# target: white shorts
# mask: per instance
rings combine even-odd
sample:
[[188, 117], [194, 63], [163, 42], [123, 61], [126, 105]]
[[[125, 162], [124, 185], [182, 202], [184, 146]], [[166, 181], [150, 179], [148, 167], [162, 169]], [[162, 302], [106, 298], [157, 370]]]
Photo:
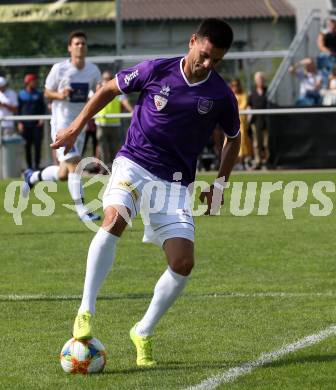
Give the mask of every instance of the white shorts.
[[103, 208], [113, 205], [122, 205], [128, 208], [131, 212], [132, 220], [140, 212], [144, 225], [144, 231], [143, 242], [151, 242], [161, 247], [167, 239], [179, 237], [187, 239], [194, 242], [194, 222], [192, 216], [190, 197], [187, 187], [179, 185], [181, 183], [172, 183], [158, 178], [142, 167], [130, 160], [124, 157], [119, 157], [113, 162], [112, 173], [103, 197]]
[[[85, 137], [85, 133], [83, 130], [78, 136], [74, 145], [71, 149], [67, 154], [64, 154], [65, 147], [57, 148], [56, 152], [57, 158], [59, 162], [70, 160], [75, 157], [81, 157], [82, 155], [84, 145]], [[57, 132], [57, 131], [68, 126], [69, 125], [65, 124], [57, 129], [54, 125], [53, 127], [53, 122], [51, 122], [51, 136], [54, 143], [55, 139], [56, 136]]]

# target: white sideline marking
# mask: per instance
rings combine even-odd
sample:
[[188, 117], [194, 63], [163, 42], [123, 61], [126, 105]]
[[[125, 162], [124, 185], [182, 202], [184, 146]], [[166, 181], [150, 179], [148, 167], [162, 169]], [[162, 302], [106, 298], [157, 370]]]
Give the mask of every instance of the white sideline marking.
[[81, 295], [50, 295], [38, 294], [24, 295], [14, 294], [10, 294], [8, 295], [0, 295], [0, 301], [20, 301], [41, 300], [46, 300], [50, 299], [55, 300], [68, 300], [81, 299]]
[[[233, 292], [224, 292], [220, 293], [211, 293], [199, 294], [187, 293], [181, 296], [181, 298], [200, 298], [198, 299], [207, 298], [262, 298], [266, 297], [275, 298], [293, 298], [336, 297], [336, 293], [332, 292], [300, 292], [296, 293], [278, 292], [263, 292], [255, 293]], [[78, 300], [83, 297], [80, 295], [57, 295], [35, 294], [11, 294], [7, 295], [0, 295], [0, 301], [21, 301], [66, 300]], [[138, 294], [118, 294], [102, 295], [97, 298], [101, 300], [118, 299], [146, 299], [151, 297], [151, 294]]]
[[305, 337], [293, 343], [283, 347], [278, 350], [268, 353], [262, 353], [257, 360], [248, 362], [213, 376], [196, 385], [187, 388], [186, 390], [209, 390], [214, 389], [220, 385], [234, 381], [239, 377], [250, 373], [257, 368], [273, 362], [288, 354], [313, 345], [322, 341], [327, 338], [336, 334], [336, 326], [333, 325], [326, 329], [314, 334]]
[[190, 294], [186, 294], [183, 296], [189, 296], [194, 297], [192, 296], [213, 297], [213, 298], [222, 297], [226, 298], [235, 297], [247, 298], [272, 297], [276, 298], [278, 297], [282, 298], [311, 297], [335, 297], [336, 295], [334, 292], [292, 292], [294, 293], [288, 292], [258, 292], [254, 293], [234, 292], [223, 292], [221, 293], [195, 294], [196, 295]]

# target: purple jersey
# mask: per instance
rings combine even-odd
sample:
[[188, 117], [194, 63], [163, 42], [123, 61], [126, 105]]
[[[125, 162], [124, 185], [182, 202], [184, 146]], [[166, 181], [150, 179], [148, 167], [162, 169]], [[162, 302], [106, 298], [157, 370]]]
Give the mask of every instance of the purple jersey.
[[226, 83], [215, 71], [211, 71], [206, 79], [197, 83], [190, 84], [184, 74], [182, 65], [183, 57], [168, 59], [160, 59], [143, 62], [126, 70], [122, 70], [117, 74], [116, 78], [120, 91], [125, 94], [136, 91], [141, 92], [133, 113], [132, 119], [125, 143], [117, 155], [124, 156], [140, 165], [159, 178], [172, 182], [174, 173], [182, 172], [182, 184], [187, 185], [194, 181], [196, 168], [197, 158], [207, 143], [217, 123], [221, 126], [227, 137], [236, 137], [239, 133], [240, 124], [236, 98]]

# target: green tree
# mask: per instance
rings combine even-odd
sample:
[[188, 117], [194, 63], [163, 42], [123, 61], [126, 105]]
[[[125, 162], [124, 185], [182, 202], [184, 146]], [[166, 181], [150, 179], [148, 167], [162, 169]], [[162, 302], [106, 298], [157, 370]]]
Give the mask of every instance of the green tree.
[[2, 27], [0, 37], [0, 58], [27, 57], [34, 57], [56, 56], [65, 55], [65, 43], [59, 36], [59, 32], [62, 28], [62, 23], [52, 23], [23, 23], [3, 24]]
[[[2, 24], [2, 28], [0, 36], [0, 58], [31, 57], [62, 57], [67, 55], [65, 38], [62, 39], [59, 32], [63, 30], [62, 23], [55, 23], [49, 22], [47, 23], [24, 23]], [[41, 87], [42, 89], [45, 78], [50, 69], [50, 66], [17, 66], [13, 67], [0, 67], [0, 74], [5, 76], [9, 81], [12, 88], [19, 90], [22, 86], [22, 81], [25, 74], [29, 72], [33, 72], [39, 75]]]

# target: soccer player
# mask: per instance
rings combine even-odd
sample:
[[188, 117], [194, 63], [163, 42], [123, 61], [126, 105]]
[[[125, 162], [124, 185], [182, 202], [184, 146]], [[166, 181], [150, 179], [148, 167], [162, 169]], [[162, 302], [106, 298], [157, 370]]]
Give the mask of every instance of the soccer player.
[[[45, 86], [45, 97], [52, 100], [51, 110], [52, 114], [51, 125], [51, 131], [52, 139], [54, 140], [58, 129], [67, 127], [78, 116], [88, 99], [89, 91], [95, 91], [97, 86], [101, 79], [101, 75], [97, 66], [89, 62], [85, 59], [87, 52], [87, 38], [85, 33], [81, 31], [75, 31], [69, 34], [68, 45], [68, 50], [71, 59], [55, 64], [52, 68], [46, 79]], [[25, 186], [23, 192], [25, 197], [31, 188], [39, 181], [50, 180], [48, 181], [68, 180], [68, 188], [75, 205], [78, 216], [84, 221], [93, 221], [101, 219], [98, 215], [91, 213], [83, 203], [83, 189], [80, 180], [80, 176], [75, 172], [77, 165], [80, 161], [85, 135], [82, 130], [85, 126], [84, 124], [81, 128], [76, 141], [72, 146], [72, 148], [66, 151], [62, 148], [57, 150], [58, 165], [49, 166], [42, 170], [38, 171], [33, 171], [29, 169], [25, 171]]]
[[[88, 254], [83, 297], [74, 325], [73, 334], [76, 339], [86, 339], [92, 337], [92, 317], [95, 312], [95, 304], [98, 292], [114, 261], [116, 245], [126, 226], [129, 218], [134, 218], [138, 212], [141, 202], [144, 209], [150, 210], [145, 221], [144, 241], [154, 243], [162, 247], [167, 257], [168, 267], [157, 282], [151, 302], [143, 318], [129, 332], [137, 351], [137, 366], [148, 367], [156, 364], [152, 352], [152, 337], [155, 326], [185, 287], [194, 264], [194, 228], [187, 186], [194, 181], [197, 158], [218, 122], [226, 133], [226, 142], [223, 148], [218, 178], [200, 197], [202, 202], [207, 201], [207, 214], [217, 213], [220, 204], [212, 199], [221, 198], [227, 180], [235, 163], [240, 147], [239, 119], [237, 102], [230, 88], [214, 69], [231, 45], [234, 36], [229, 25], [219, 19], [206, 19], [191, 37], [188, 54], [182, 58], [161, 59], [146, 61], [126, 70], [120, 71], [112, 81], [102, 87], [90, 100], [79, 115], [69, 127], [58, 132], [52, 148], [66, 147], [66, 151], [71, 149], [81, 129], [93, 115], [119, 94], [140, 91], [140, 96], [134, 108], [133, 116], [126, 140], [114, 163], [111, 177], [103, 198], [104, 222], [91, 243]], [[162, 207], [152, 207], [152, 201], [161, 203]], [[156, 191], [150, 192], [151, 183], [156, 186]], [[169, 208], [169, 203], [177, 205]]]

